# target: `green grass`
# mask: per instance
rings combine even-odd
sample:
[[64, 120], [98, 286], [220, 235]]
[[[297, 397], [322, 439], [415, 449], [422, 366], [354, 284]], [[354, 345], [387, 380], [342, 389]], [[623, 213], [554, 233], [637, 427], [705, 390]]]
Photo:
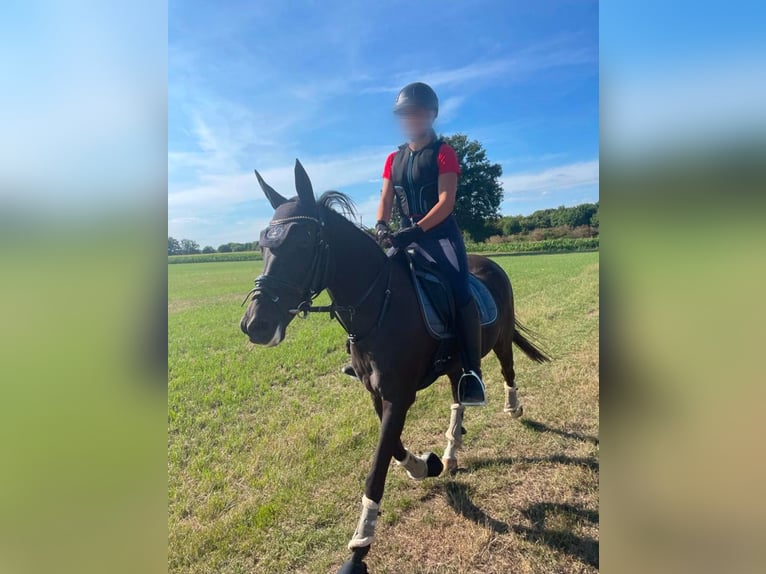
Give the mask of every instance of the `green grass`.
[[[239, 330], [240, 303], [261, 268], [258, 262], [169, 266], [169, 392], [168, 397], [169, 571], [176, 573], [334, 572], [347, 555], [345, 547], [356, 523], [363, 484], [377, 439], [378, 425], [368, 394], [360, 384], [338, 373], [346, 359], [343, 329], [323, 315], [292, 322], [284, 342], [275, 348], [254, 347]], [[368, 560], [372, 573], [594, 572], [598, 556], [598, 252], [496, 258], [513, 279], [519, 319], [539, 332], [556, 361], [538, 366], [516, 352], [519, 393], [527, 414], [519, 421], [502, 414], [502, 381], [495, 357], [484, 361], [489, 406], [467, 411], [465, 425], [468, 431], [459, 462], [465, 471], [415, 484], [395, 465], [390, 469], [376, 540]], [[443, 452], [451, 399], [446, 378], [420, 393], [409, 415], [403, 438], [410, 450]]]

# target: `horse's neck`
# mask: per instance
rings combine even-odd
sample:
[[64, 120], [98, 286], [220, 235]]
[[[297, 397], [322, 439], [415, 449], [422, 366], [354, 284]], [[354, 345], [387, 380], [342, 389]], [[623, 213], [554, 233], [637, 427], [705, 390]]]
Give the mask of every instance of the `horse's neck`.
[[386, 257], [374, 241], [352, 223], [338, 216], [330, 218], [328, 222], [328, 239], [332, 268], [328, 281], [327, 289], [333, 301], [339, 305], [344, 306], [355, 305], [370, 287], [372, 283], [381, 273], [386, 263]]

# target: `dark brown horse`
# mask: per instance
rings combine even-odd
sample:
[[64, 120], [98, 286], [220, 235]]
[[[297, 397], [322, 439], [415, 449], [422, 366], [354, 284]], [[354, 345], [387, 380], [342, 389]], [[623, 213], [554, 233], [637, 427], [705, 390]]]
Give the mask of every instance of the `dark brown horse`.
[[[372, 397], [373, 405], [381, 423], [380, 437], [365, 487], [359, 524], [348, 546], [354, 555], [341, 569], [342, 574], [367, 572], [363, 559], [371, 546], [387, 473], [392, 456], [415, 481], [441, 474], [443, 463], [432, 453], [415, 457], [405, 448], [400, 439], [408, 410], [415, 400], [417, 391], [430, 385], [439, 375], [433, 371], [433, 358], [440, 344], [430, 335], [423, 321], [409, 271], [398, 259], [387, 257], [372, 237], [336, 211], [334, 207], [347, 214], [353, 213], [353, 206], [347, 197], [337, 192], [326, 192], [316, 201], [309, 178], [300, 163], [296, 161], [295, 178], [297, 197], [288, 200], [275, 191], [256, 173], [262, 189], [275, 211], [269, 226], [261, 235], [264, 263], [263, 274], [256, 279], [248, 307], [241, 321], [241, 329], [253, 343], [270, 346], [279, 344], [284, 339], [286, 327], [295, 316], [313, 311], [331, 311], [349, 334], [352, 365]], [[483, 256], [469, 256], [469, 269], [487, 285], [498, 306], [498, 319], [482, 331], [483, 355], [493, 350], [500, 362], [506, 390], [505, 411], [517, 418], [523, 410], [517, 401], [512, 342], [533, 360], [541, 363], [550, 359], [527, 339], [515, 319], [512, 288], [508, 277], [498, 265]], [[459, 353], [454, 349], [444, 371], [451, 381], [453, 400], [443, 461], [451, 469], [457, 468], [456, 449], [460, 447], [463, 407], [458, 404], [457, 385], [461, 372]], [[312, 299], [326, 288], [333, 303], [326, 307], [312, 307]]]

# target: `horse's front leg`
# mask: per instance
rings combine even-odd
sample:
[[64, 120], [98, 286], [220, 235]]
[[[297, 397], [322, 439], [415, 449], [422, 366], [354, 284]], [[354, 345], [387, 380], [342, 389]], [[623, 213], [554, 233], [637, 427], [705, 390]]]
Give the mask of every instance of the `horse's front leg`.
[[[405, 469], [409, 477], [417, 481], [421, 481], [428, 477], [440, 476], [444, 466], [435, 454], [428, 452], [419, 456], [414, 455], [404, 447], [399, 438], [393, 448], [393, 457], [397, 464]], [[376, 412], [382, 421], [383, 411], [382, 399], [377, 395], [373, 395], [373, 401]]]
[[461, 372], [452, 372], [448, 374], [451, 384], [453, 400], [450, 413], [450, 423], [445, 435], [447, 439], [447, 444], [442, 457], [442, 462], [449, 473], [453, 473], [457, 471], [458, 467], [457, 450], [462, 447], [462, 436], [464, 433], [463, 422], [464, 406], [460, 404], [459, 400], [458, 387]]
[[366, 566], [362, 560], [368, 552], [373, 540], [386, 478], [392, 455], [404, 459], [406, 454], [400, 439], [404, 426], [407, 412], [412, 402], [391, 402], [374, 397], [376, 409], [381, 419], [381, 430], [371, 469], [366, 479], [365, 492], [362, 498], [362, 511], [357, 527], [348, 545], [353, 554], [352, 558], [342, 566], [339, 574], [362, 574], [367, 572]]

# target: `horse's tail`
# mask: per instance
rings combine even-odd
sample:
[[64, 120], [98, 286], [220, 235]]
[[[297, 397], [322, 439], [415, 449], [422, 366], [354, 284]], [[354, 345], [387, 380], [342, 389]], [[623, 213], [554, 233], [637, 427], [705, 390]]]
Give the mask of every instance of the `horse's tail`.
[[538, 363], [543, 363], [551, 361], [551, 357], [529, 340], [527, 336], [535, 338], [535, 334], [529, 329], [523, 325], [517, 320], [515, 320], [513, 335], [513, 342], [532, 360]]

